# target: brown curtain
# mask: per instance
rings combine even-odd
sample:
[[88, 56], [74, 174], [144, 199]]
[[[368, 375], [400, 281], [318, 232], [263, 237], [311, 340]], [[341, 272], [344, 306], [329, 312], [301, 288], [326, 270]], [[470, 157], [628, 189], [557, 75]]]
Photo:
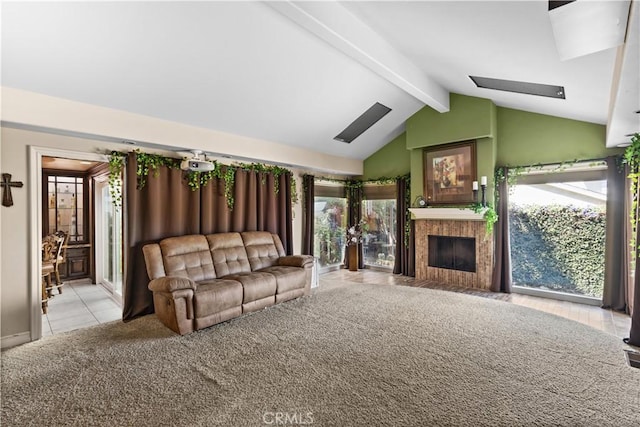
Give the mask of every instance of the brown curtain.
[[200, 199], [198, 190], [193, 192], [183, 180], [182, 170], [159, 166], [157, 176], [151, 172], [143, 189], [137, 190], [137, 165], [135, 153], [130, 153], [125, 168], [125, 191], [124, 206], [126, 210], [127, 226], [125, 256], [127, 263], [126, 279], [123, 291], [123, 319], [127, 320], [142, 315], [153, 313], [152, 293], [147, 288], [148, 280], [142, 249], [145, 244], [172, 236], [200, 233]]
[[[626, 342], [631, 345], [638, 347], [640, 347], [640, 257], [637, 253], [635, 265], [635, 277], [633, 287], [633, 298], [630, 334], [629, 338]], [[640, 238], [640, 233], [638, 231], [636, 238]], [[637, 229], [640, 231], [640, 228]]]
[[627, 214], [629, 207], [627, 193], [625, 189], [626, 176], [620, 155], [606, 158], [607, 166], [607, 193], [606, 216], [605, 265], [605, 276], [603, 294], [603, 308], [609, 308], [619, 311], [628, 312], [629, 306], [628, 298], [629, 276], [629, 268], [630, 264], [627, 260], [629, 249], [628, 240], [626, 236]]
[[[355, 181], [347, 183], [347, 201], [348, 207], [347, 228], [357, 224], [362, 218], [362, 210], [363, 190], [361, 186], [357, 185], [352, 185], [356, 182]], [[363, 249], [361, 244], [358, 244], [358, 268], [364, 268], [364, 264]], [[344, 264], [347, 268], [349, 264], [349, 251], [345, 249], [345, 255]]]
[[[415, 244], [414, 223], [411, 219], [409, 210], [409, 177], [402, 177], [397, 179], [396, 184], [396, 192], [397, 220], [396, 241], [395, 260], [393, 274], [401, 274], [407, 276], [415, 277]], [[407, 225], [410, 229], [409, 235], [406, 234]]]
[[[286, 254], [292, 254], [291, 174], [287, 173], [276, 177], [271, 173], [236, 170], [233, 195], [234, 199], [233, 210], [229, 209], [225, 195], [225, 180], [214, 178], [198, 190], [192, 191], [184, 180], [182, 171], [161, 166], [157, 178], [150, 174], [145, 188], [136, 189], [136, 169], [135, 153], [129, 156], [126, 168], [126, 176], [127, 242], [127, 275], [124, 291], [123, 319], [127, 320], [135, 317], [153, 312], [152, 293], [146, 288], [149, 283], [141, 247], [150, 242], [156, 242], [166, 237], [190, 234], [205, 234], [235, 231], [267, 231], [280, 235]], [[276, 178], [279, 183], [277, 195], [273, 189]]]
[[[200, 189], [201, 197], [201, 208], [200, 217], [202, 234], [225, 232], [258, 231], [267, 231], [280, 235], [286, 253], [291, 255], [293, 246], [292, 235], [291, 186], [291, 175], [287, 173], [278, 176], [268, 173], [236, 169], [235, 173], [233, 199], [233, 210], [229, 209], [225, 194], [225, 181], [221, 179], [214, 179]], [[276, 179], [278, 183], [278, 193], [274, 191]]]
[[307, 255], [314, 255], [314, 218], [315, 184], [315, 177], [312, 175], [303, 175], [303, 215], [302, 222], [303, 220], [302, 241], [302, 254]]
[[512, 281], [509, 223], [508, 198], [508, 168], [503, 167], [504, 179], [498, 182], [497, 188], [499, 197], [496, 208], [498, 220], [494, 227], [495, 233], [495, 262], [493, 274], [491, 290], [495, 292], [500, 292], [511, 293]]
[[[626, 342], [631, 345], [640, 347], [640, 254], [636, 253], [635, 268], [635, 276], [633, 286], [633, 298], [630, 334], [629, 338]], [[637, 229], [636, 239], [640, 239], [640, 226]], [[636, 240], [637, 243], [640, 240]]]
[[[629, 310], [631, 314], [631, 326], [629, 339], [625, 341], [632, 346], [640, 347], [640, 252], [636, 249], [635, 265], [633, 274], [632, 286], [629, 286], [627, 296], [630, 307]], [[630, 184], [630, 180], [627, 180], [627, 187], [628, 203], [632, 203], [632, 200], [639, 201], [640, 195], [637, 188], [635, 194], [631, 194]], [[640, 227], [636, 224], [636, 247], [640, 241]], [[636, 220], [637, 222], [640, 207], [636, 204]], [[627, 229], [629, 237], [631, 232], [631, 227], [629, 225]], [[624, 241], [629, 242], [630, 238]]]

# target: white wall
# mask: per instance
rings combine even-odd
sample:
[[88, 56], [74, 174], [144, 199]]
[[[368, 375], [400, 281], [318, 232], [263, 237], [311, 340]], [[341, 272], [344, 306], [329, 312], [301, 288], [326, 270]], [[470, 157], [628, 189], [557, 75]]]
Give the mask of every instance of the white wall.
[[[25, 187], [12, 189], [14, 207], [1, 207], [0, 218], [1, 259], [0, 284], [0, 334], [2, 347], [20, 344], [31, 340], [30, 314], [38, 308], [31, 307], [31, 290], [40, 277], [30, 277], [30, 236], [32, 211], [29, 194], [34, 183], [28, 182], [30, 174], [30, 146], [67, 150], [86, 153], [107, 153], [113, 150], [128, 151], [132, 149], [132, 145], [104, 141], [134, 140], [167, 147], [182, 147], [226, 154], [233, 157], [248, 157], [264, 162], [297, 165], [291, 168], [296, 176], [298, 193], [301, 197], [302, 184], [299, 174], [303, 171], [320, 171], [350, 175], [362, 174], [362, 161], [336, 157], [259, 140], [193, 127], [152, 118], [3, 87], [2, 92], [2, 125], [0, 137], [0, 168], [3, 173], [11, 173], [13, 181], [23, 181]], [[300, 201], [295, 207], [293, 229], [294, 253], [300, 253], [302, 229], [302, 209]], [[71, 134], [84, 136], [66, 136]]]
[[170, 147], [179, 148], [185, 151], [196, 149], [241, 158], [255, 159], [267, 163], [280, 163], [310, 169], [346, 175], [361, 175], [363, 171], [363, 161], [354, 159], [349, 159], [285, 145], [277, 142], [261, 140], [183, 124], [127, 112], [53, 97], [6, 87], [2, 87], [2, 121], [27, 126], [66, 131], [84, 135], [95, 135], [119, 141], [127, 140]]

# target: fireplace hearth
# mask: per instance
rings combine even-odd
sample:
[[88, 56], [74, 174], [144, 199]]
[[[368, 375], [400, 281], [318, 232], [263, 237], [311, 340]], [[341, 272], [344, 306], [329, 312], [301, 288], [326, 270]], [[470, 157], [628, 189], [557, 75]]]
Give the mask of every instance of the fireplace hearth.
[[475, 238], [469, 237], [457, 237], [433, 235], [428, 235], [428, 263], [429, 267], [441, 268], [469, 272], [476, 272], [476, 249]]

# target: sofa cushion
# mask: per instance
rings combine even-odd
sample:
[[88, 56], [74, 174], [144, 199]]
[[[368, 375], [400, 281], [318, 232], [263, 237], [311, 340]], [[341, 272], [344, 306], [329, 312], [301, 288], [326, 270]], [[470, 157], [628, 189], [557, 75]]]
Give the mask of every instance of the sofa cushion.
[[217, 277], [223, 277], [232, 274], [244, 273], [252, 271], [250, 266], [241, 235], [238, 233], [219, 233], [206, 236], [213, 261], [214, 266]]
[[271, 274], [275, 276], [277, 285], [277, 294], [279, 294], [295, 289], [305, 288], [306, 275], [305, 270], [297, 267], [283, 266], [271, 266], [258, 271]]
[[167, 276], [178, 276], [187, 277], [197, 282], [214, 279], [216, 275], [207, 239], [201, 235], [189, 235], [163, 239], [159, 244], [161, 250], [164, 267]]
[[225, 279], [235, 280], [241, 283], [244, 289], [243, 303], [247, 303], [271, 296], [275, 296], [277, 289], [277, 285], [275, 276], [265, 272], [251, 272], [249, 273], [242, 273], [225, 277]]
[[265, 231], [254, 231], [250, 232], [245, 232], [241, 233], [244, 243], [252, 271], [258, 270], [275, 265], [276, 265], [281, 254], [279, 254], [274, 240], [274, 236], [270, 233]]
[[233, 280], [215, 279], [211, 281], [198, 283], [198, 288], [193, 298], [194, 310], [194, 314], [196, 318], [202, 318], [235, 307], [240, 307], [242, 303], [243, 293], [243, 288], [241, 283]]

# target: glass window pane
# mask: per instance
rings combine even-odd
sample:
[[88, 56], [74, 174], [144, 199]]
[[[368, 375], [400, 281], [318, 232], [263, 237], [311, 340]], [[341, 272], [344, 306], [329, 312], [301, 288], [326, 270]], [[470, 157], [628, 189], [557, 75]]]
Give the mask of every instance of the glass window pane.
[[604, 281], [604, 249], [606, 225], [606, 179], [592, 181], [552, 182], [544, 184], [519, 184], [514, 186], [509, 197], [509, 215], [513, 276], [513, 285], [551, 291], [601, 298]]
[[363, 245], [364, 261], [365, 265], [373, 266], [392, 269], [394, 265], [395, 261], [397, 218], [396, 199], [386, 199], [384, 200], [364, 200], [362, 203], [362, 218], [366, 223], [363, 235]]
[[50, 209], [52, 210], [49, 210], [48, 234], [50, 234], [55, 233], [57, 224], [56, 219], [55, 209]]
[[314, 243], [314, 256], [319, 258], [320, 267], [323, 267], [342, 264], [344, 258], [346, 226], [347, 216], [347, 202], [346, 198], [332, 197], [315, 197], [314, 202], [314, 226], [315, 230]]
[[74, 210], [74, 216], [73, 221], [71, 227], [71, 232], [75, 237], [75, 241], [83, 241], [83, 222], [82, 209]]

